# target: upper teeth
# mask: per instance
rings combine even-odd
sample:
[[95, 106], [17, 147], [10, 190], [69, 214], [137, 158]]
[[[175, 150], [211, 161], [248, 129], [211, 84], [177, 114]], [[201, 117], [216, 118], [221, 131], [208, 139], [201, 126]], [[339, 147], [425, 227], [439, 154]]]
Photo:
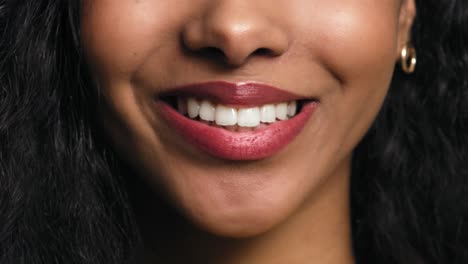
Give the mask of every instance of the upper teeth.
[[235, 108], [219, 104], [216, 105], [207, 100], [200, 101], [194, 98], [189, 98], [185, 100], [178, 98], [178, 111], [183, 114], [187, 114], [190, 118], [194, 119], [199, 118], [205, 121], [213, 121], [220, 126], [233, 126], [237, 125], [241, 127], [255, 127], [263, 123], [273, 123], [279, 120], [286, 120], [296, 115], [297, 109], [297, 102], [293, 101], [288, 103], [268, 104], [256, 107], [242, 108]]

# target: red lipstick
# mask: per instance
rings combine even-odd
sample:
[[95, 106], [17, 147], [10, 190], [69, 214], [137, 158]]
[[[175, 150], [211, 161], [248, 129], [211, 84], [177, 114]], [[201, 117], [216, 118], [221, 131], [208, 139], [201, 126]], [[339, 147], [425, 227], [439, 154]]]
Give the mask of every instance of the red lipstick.
[[221, 159], [232, 160], [257, 160], [267, 158], [276, 154], [292, 142], [303, 129], [308, 121], [315, 111], [319, 104], [318, 102], [271, 86], [251, 82], [236, 84], [224, 82], [211, 82], [188, 85], [171, 89], [168, 93], [164, 93], [163, 97], [170, 96], [193, 97], [200, 99], [205, 99], [215, 103], [232, 106], [236, 106], [240, 108], [251, 106], [260, 106], [265, 104], [287, 102], [297, 100], [310, 100], [302, 106], [301, 111], [291, 119], [274, 123], [251, 131], [237, 132], [230, 131], [218, 126], [211, 126], [180, 114], [173, 106], [163, 100], [156, 100], [155, 105], [156, 111], [160, 114], [167, 124], [171, 128], [188, 144], [210, 155]]
[[199, 99], [205, 99], [217, 103], [229, 106], [240, 106], [245, 107], [262, 105], [272, 103], [286, 102], [298, 100], [309, 99], [299, 95], [279, 89], [275, 87], [263, 84], [252, 82], [232, 83], [220, 81], [214, 82], [200, 83], [182, 86], [172, 89], [168, 92], [164, 93], [164, 96], [176, 96], [193, 97]]

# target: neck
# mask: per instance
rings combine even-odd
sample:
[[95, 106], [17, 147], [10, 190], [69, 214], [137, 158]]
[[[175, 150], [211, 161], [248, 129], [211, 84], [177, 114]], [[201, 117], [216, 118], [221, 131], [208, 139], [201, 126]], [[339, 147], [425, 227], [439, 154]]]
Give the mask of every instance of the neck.
[[[200, 230], [188, 223], [180, 216], [168, 207], [167, 213], [161, 214], [161, 210], [149, 209], [155, 204], [146, 199], [144, 204], [140, 203], [140, 208], [145, 207], [143, 211], [136, 209], [145, 243], [145, 264], [162, 263], [218, 263], [222, 264], [247, 263], [267, 264], [271, 263], [344, 264], [353, 263], [350, 219], [349, 190], [349, 166], [346, 165], [316, 188], [298, 210], [281, 224], [263, 234], [249, 238], [237, 239], [216, 237]], [[157, 211], [157, 217], [153, 214], [147, 214], [152, 211]], [[162, 220], [161, 215], [166, 215]]]

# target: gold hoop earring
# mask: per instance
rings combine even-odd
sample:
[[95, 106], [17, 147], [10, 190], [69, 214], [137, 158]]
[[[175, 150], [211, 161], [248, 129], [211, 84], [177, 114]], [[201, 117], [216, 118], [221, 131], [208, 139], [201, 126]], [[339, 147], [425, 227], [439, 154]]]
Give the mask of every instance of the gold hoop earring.
[[408, 43], [402, 48], [401, 55], [401, 66], [403, 71], [407, 74], [412, 74], [415, 70], [417, 62], [417, 56], [415, 48], [409, 43]]

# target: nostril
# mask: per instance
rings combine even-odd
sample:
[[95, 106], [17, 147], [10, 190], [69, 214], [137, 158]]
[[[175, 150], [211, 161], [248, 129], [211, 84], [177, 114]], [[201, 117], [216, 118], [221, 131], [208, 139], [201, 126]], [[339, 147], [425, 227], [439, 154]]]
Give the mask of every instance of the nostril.
[[271, 50], [267, 48], [260, 48], [256, 50], [252, 53], [252, 55], [267, 56], [273, 56], [274, 54], [275, 53]]
[[205, 60], [208, 60], [220, 62], [224, 62], [228, 59], [226, 55], [221, 49], [214, 47], [204, 47], [197, 50], [191, 50], [190, 53], [194, 56], [201, 58]]
[[201, 56], [213, 58], [219, 58], [217, 59], [225, 58], [225, 55], [223, 51], [218, 48], [214, 47], [203, 47], [205, 48], [201, 48], [198, 52], [199, 52]]

